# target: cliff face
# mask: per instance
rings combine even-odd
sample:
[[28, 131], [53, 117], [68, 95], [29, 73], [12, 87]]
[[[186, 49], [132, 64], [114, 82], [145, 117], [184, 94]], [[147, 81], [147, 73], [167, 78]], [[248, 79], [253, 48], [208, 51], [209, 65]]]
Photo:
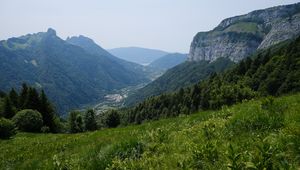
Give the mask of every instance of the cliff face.
[[191, 44], [189, 56], [189, 61], [197, 61], [204, 60], [213, 61], [220, 57], [230, 58], [231, 60], [236, 62], [250, 55], [258, 49], [262, 49], [294, 37], [300, 34], [300, 3], [291, 5], [281, 6], [270, 8], [263, 10], [254, 11], [248, 14], [234, 17], [223, 20], [216, 28], [211, 31], [205, 32], [199, 32], [194, 38]]

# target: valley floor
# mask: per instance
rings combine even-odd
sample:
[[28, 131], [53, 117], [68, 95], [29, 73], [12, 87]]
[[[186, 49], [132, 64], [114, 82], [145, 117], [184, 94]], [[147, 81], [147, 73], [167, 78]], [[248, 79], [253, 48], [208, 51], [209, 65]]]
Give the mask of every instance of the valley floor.
[[19, 133], [10, 140], [0, 140], [0, 169], [117, 169], [225, 169], [229, 168], [236, 169], [267, 169], [271, 168], [298, 169], [300, 165], [300, 94], [274, 98], [266, 98], [248, 101], [229, 107], [224, 107], [220, 110], [200, 112], [189, 116], [183, 115], [177, 118], [166, 119], [132, 126], [101, 130], [94, 132], [75, 134], [43, 134]]

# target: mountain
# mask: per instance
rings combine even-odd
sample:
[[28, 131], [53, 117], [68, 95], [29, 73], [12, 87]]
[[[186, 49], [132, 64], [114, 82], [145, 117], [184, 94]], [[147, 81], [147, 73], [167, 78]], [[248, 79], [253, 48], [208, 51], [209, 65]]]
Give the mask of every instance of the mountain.
[[167, 55], [169, 53], [159, 50], [151, 49], [136, 47], [121, 47], [123, 48], [118, 48], [107, 50], [113, 55], [125, 60], [137, 63], [142, 65], [146, 65], [163, 56]]
[[[237, 62], [259, 50], [265, 49], [273, 45], [295, 37], [300, 34], [300, 3], [291, 5], [281, 6], [255, 11], [245, 15], [229, 18], [222, 21], [214, 30], [206, 32], [199, 32], [194, 38], [191, 44], [190, 52], [188, 56], [188, 62], [177, 66], [169, 70], [162, 76], [157, 79], [128, 97], [125, 102], [126, 105], [133, 105], [151, 96], [155, 96], [163, 93], [173, 91], [209, 77], [209, 73], [223, 71], [233, 64], [229, 61], [223, 58], [227, 58], [234, 62]], [[221, 65], [220, 69], [217, 68]]]
[[146, 82], [149, 80], [145, 78], [142, 70], [128, 69], [129, 66], [123, 64], [125, 61], [120, 62], [112, 57], [109, 53], [102, 49], [97, 51], [90, 52], [78, 46], [73, 45], [65, 41], [58, 37], [54, 29], [48, 29], [48, 31], [34, 34], [30, 34], [16, 38], [11, 38], [7, 40], [0, 41], [0, 89], [7, 90], [13, 87], [20, 87], [21, 83], [25, 82], [45, 90], [50, 99], [55, 103], [59, 112], [64, 113], [75, 108], [102, 100], [107, 92], [117, 89]]
[[221, 72], [230, 67], [234, 64], [231, 60], [224, 58], [220, 58], [215, 61], [211, 62], [207, 61], [194, 62], [188, 61], [178, 65], [166, 71], [163, 75], [147, 85], [126, 98], [125, 105], [129, 106], [134, 105], [144, 100], [149, 97], [159, 95], [166, 92], [171, 92], [198, 82], [207, 78], [213, 73], [217, 72]]
[[70, 43], [70, 44], [78, 46], [82, 48], [87, 52], [93, 55], [102, 56], [104, 56], [112, 61], [116, 62], [120, 64], [126, 69], [136, 73], [137, 74], [141, 77], [152, 77], [149, 75], [153, 72], [149, 71], [151, 70], [139, 64], [133, 63], [135, 62], [130, 62], [116, 57], [107, 51], [97, 44], [91, 39], [82, 35], [78, 36], [67, 37], [66, 42]]
[[[178, 91], [149, 98], [135, 106], [126, 108], [119, 111], [124, 123], [130, 124], [134, 123], [138, 124], [146, 121], [169, 117], [174, 117], [183, 114], [189, 114], [200, 110], [217, 109], [244, 101], [264, 96], [276, 96], [300, 92], [300, 36], [292, 40], [288, 40], [281, 43], [259, 51], [252, 56], [244, 59], [232, 68], [220, 74], [213, 74], [207, 79], [186, 88], [182, 88]], [[279, 116], [282, 110], [277, 105], [272, 103], [272, 97], [262, 104], [264, 109], [268, 109], [273, 104], [275, 107], [270, 110], [273, 114], [277, 111]], [[256, 124], [255, 127], [262, 127]], [[280, 121], [276, 119], [275, 122]]]
[[148, 66], [156, 69], [163, 70], [167, 70], [175, 66], [184, 62], [187, 58], [187, 54], [173, 53], [172, 54], [168, 54], [157, 59], [149, 64]]
[[206, 60], [211, 61], [219, 57], [226, 57], [236, 62], [252, 54], [258, 49], [264, 49], [278, 43], [296, 36], [300, 34], [300, 3], [290, 5], [273, 7], [267, 9], [254, 11], [247, 14], [230, 18], [224, 20], [213, 30], [206, 32], [199, 32], [194, 38], [191, 44], [189, 56], [189, 60], [192, 61]]

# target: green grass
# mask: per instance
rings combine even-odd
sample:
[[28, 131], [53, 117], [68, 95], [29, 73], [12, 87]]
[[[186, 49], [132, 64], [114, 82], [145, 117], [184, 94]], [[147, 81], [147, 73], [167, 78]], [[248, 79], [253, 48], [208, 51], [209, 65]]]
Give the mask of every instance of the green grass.
[[87, 133], [75, 134], [42, 134], [20, 133], [9, 140], [0, 140], [0, 169], [117, 169], [225, 169], [229, 168], [236, 169], [260, 169], [267, 168], [298, 169], [300, 165], [300, 94], [272, 99], [268, 98], [248, 101], [229, 107], [224, 107], [220, 110], [200, 112], [192, 115], [150, 122], [140, 125], [116, 128]]
[[239, 22], [237, 23], [232, 25], [225, 29], [227, 30], [224, 31], [229, 32], [240, 32], [255, 33], [259, 31], [259, 29], [257, 23], [251, 22]]

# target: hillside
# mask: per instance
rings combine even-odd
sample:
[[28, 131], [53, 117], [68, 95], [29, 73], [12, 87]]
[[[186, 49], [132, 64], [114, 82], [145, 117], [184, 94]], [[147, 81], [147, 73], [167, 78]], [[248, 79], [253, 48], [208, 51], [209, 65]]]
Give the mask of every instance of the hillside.
[[207, 79], [186, 88], [182, 88], [176, 92], [170, 93], [148, 98], [134, 107], [130, 107], [119, 110], [121, 116], [124, 124], [139, 123], [151, 120], [156, 120], [165, 117], [171, 117], [192, 113], [199, 110], [216, 109], [220, 108], [224, 105], [231, 105], [246, 99], [248, 100], [259, 96], [274, 95], [282, 95], [288, 93], [300, 92], [300, 36], [296, 39], [280, 43], [269, 48], [258, 52], [254, 55], [243, 60], [232, 68], [222, 73], [212, 75]]
[[102, 47], [98, 45], [91, 39], [82, 35], [78, 36], [67, 37], [66, 42], [70, 43], [70, 44], [78, 46], [84, 49], [84, 50], [92, 55], [103, 56], [110, 59], [113, 62], [120, 64], [126, 69], [138, 75], [138, 76], [147, 78], [148, 77], [150, 79], [153, 73], [154, 72], [150, 69], [147, 69], [146, 67], [136, 63], [127, 61], [114, 56], [107, 51], [102, 48]]
[[163, 70], [167, 70], [173, 67], [186, 61], [187, 57], [187, 54], [173, 53], [172, 53], [161, 57], [155, 60], [148, 65], [148, 67], [151, 67], [155, 69]]
[[229, 167], [233, 169], [252, 168], [262, 169], [269, 168], [298, 169], [300, 165], [299, 154], [300, 126], [300, 94], [277, 98], [273, 101], [268, 98], [264, 99], [247, 101], [231, 107], [224, 107], [220, 110], [201, 112], [192, 115], [146, 123], [142, 125], [131, 126], [86, 133], [72, 134], [40, 134], [22, 133], [9, 140], [0, 140], [0, 169], [120, 169], [225, 169]]
[[167, 52], [159, 50], [151, 49], [136, 47], [123, 47], [119, 48], [109, 49], [108, 51], [115, 56], [124, 60], [125, 60], [143, 65], [145, 65], [149, 64], [155, 60], [159, 58], [168, 54]]
[[221, 72], [231, 67], [234, 63], [228, 59], [222, 58], [210, 63], [208, 61], [192, 62], [185, 62], [174, 67], [166, 71], [163, 75], [147, 85], [126, 98], [125, 105], [130, 106], [134, 105], [140, 102], [149, 97], [159, 95], [163, 93], [175, 91], [181, 88], [191, 85], [207, 78], [213, 73], [217, 72]]
[[205, 60], [212, 61], [219, 57], [224, 57], [229, 58], [233, 61], [237, 62], [254, 53], [258, 49], [265, 49], [271, 46], [292, 38], [298, 36], [300, 33], [300, 3], [296, 3], [296, 4], [280, 6], [254, 11], [247, 14], [230, 18], [224, 20], [213, 30], [206, 32], [199, 32], [194, 38], [191, 44], [189, 55], [189, 60], [194, 61]]
[[133, 68], [129, 69], [128, 64], [124, 64], [125, 61], [120, 62], [113, 59], [104, 51], [101, 55], [92, 54], [77, 46], [71, 44], [59, 38], [53, 29], [48, 29], [48, 31], [34, 34], [30, 34], [16, 38], [11, 38], [0, 42], [0, 89], [6, 91], [13, 87], [20, 88], [23, 82], [33, 85], [39, 88], [43, 88], [49, 97], [54, 102], [60, 113], [65, 113], [70, 110], [76, 108], [81, 107], [82, 105], [94, 103], [102, 99], [107, 92], [129, 86], [147, 82], [148, 80], [140, 69], [137, 70]]

